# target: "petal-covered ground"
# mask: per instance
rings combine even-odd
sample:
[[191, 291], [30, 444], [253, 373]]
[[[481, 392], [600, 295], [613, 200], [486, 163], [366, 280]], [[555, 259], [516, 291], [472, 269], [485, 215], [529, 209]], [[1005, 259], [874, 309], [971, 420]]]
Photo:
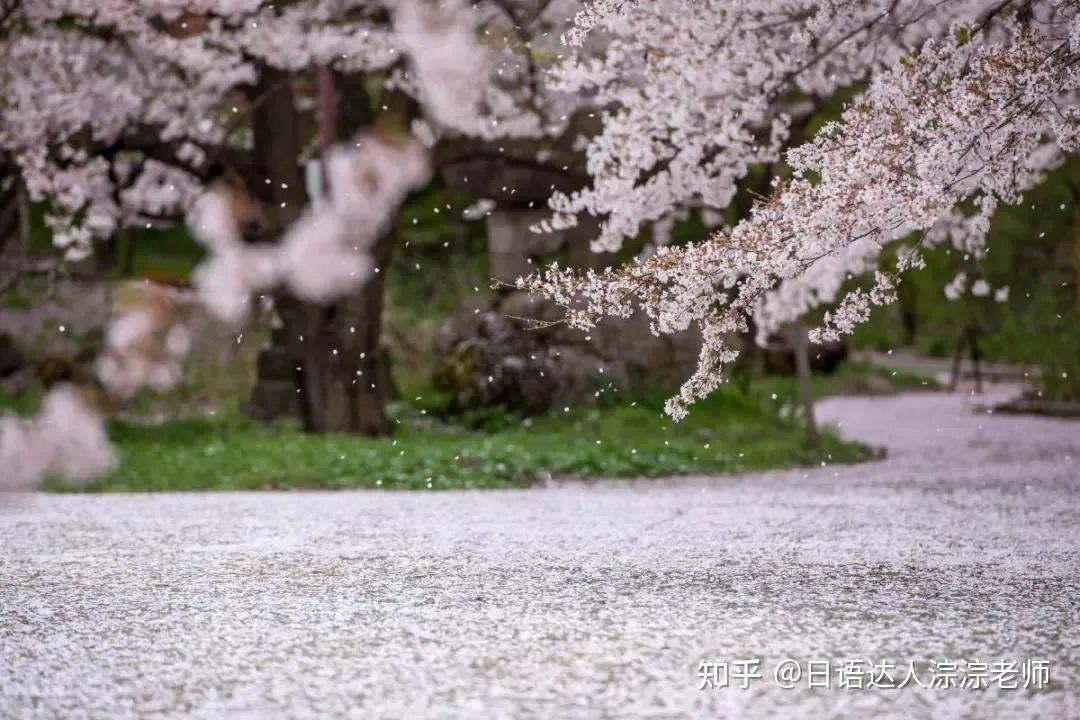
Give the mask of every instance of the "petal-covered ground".
[[[988, 414], [976, 408], [995, 399], [927, 393], [826, 401], [820, 411], [852, 437], [890, 448], [889, 459], [876, 463], [749, 476], [565, 485], [521, 491], [28, 496], [0, 509], [0, 717], [211, 717], [724, 718], [1076, 718], [1080, 710], [1080, 422]], [[916, 675], [903, 689], [838, 687], [889, 680], [872, 666], [892, 661], [895, 684]], [[780, 688], [774, 669], [788, 659], [804, 672], [791, 689]], [[725, 663], [729, 687], [700, 689], [705, 675], [721, 679]], [[761, 674], [741, 689], [740, 669]], [[980, 662], [987, 664], [986, 689], [979, 686]]]

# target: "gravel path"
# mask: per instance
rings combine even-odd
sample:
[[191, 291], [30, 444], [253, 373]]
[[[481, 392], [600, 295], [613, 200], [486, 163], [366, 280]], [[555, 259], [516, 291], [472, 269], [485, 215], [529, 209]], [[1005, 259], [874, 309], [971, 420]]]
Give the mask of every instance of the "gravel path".
[[[582, 485], [504, 492], [203, 494], [128, 496], [31, 496], [0, 510], [0, 717], [191, 717], [742, 718], [1079, 718], [1080, 707], [1080, 423], [972, 412], [969, 399], [944, 393], [826, 401], [821, 412], [852, 436], [891, 447], [886, 462], [751, 476]], [[899, 683], [912, 662], [923, 684], [948, 676], [936, 661], [1019, 661], [1049, 660], [1049, 685], [1041, 689], [886, 688], [840, 689], [835, 671], [844, 660], [893, 661]], [[747, 688], [699, 689], [700, 662], [760, 661], [761, 677]], [[832, 662], [831, 688], [779, 688], [773, 668], [783, 659]]]

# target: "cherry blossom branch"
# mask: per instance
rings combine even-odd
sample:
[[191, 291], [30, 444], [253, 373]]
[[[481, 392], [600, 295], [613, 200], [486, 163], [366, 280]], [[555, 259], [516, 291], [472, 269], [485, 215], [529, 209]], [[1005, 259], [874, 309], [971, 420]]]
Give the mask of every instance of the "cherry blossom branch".
[[[795, 176], [776, 187], [772, 199], [755, 207], [751, 218], [705, 242], [678, 248], [662, 248], [655, 256], [616, 271], [579, 275], [556, 268], [519, 283], [565, 307], [570, 324], [587, 328], [604, 316], [627, 316], [638, 305], [651, 317], [656, 332], [673, 333], [697, 323], [706, 337], [697, 370], [667, 407], [672, 416], [681, 417], [689, 404], [722, 383], [722, 366], [735, 357], [726, 336], [746, 328], [746, 316], [781, 283], [796, 280], [831, 256], [864, 262], [876, 259], [882, 246], [913, 232], [926, 231], [964, 199], [980, 192], [984, 211], [976, 220], [983, 228], [998, 200], [1011, 202], [1060, 157], [1044, 148], [1048, 136], [1062, 152], [1076, 148], [1080, 126], [1076, 98], [1078, 79], [1072, 53], [1054, 52], [1057, 43], [1033, 30], [1013, 24], [1004, 44], [978, 44], [966, 26], [939, 42], [928, 42], [917, 55], [903, 56], [893, 69], [878, 76], [865, 96], [845, 112], [841, 122], [827, 125], [813, 141], [786, 154]], [[851, 292], [827, 318], [823, 337], [847, 331], [866, 318], [870, 307], [894, 299], [895, 273], [877, 273], [874, 290]], [[954, 152], [973, 143], [977, 153]], [[1064, 121], [1053, 105], [1066, 109]]]

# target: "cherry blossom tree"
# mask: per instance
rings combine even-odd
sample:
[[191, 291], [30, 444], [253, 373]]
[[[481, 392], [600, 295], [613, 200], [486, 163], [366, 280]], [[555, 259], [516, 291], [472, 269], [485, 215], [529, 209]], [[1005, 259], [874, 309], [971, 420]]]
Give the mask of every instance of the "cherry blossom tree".
[[[565, 0], [485, 0], [474, 4], [450, 0], [163, 1], [107, 0], [90, 4], [75, 0], [4, 0], [0, 17], [0, 83], [0, 168], [36, 202], [48, 202], [46, 221], [66, 259], [78, 259], [123, 226], [179, 222], [194, 208], [192, 230], [210, 249], [209, 262], [196, 273], [196, 289], [208, 307], [228, 322], [242, 322], [251, 294], [272, 295], [298, 372], [296, 387], [308, 429], [380, 433], [388, 430], [378, 347], [384, 274], [393, 246], [393, 214], [409, 190], [427, 181], [442, 144], [462, 135], [487, 140], [559, 134], [576, 102], [565, 93], [547, 91], [539, 79], [555, 56], [560, 29], [579, 5]], [[308, 162], [320, 158], [329, 211], [308, 210]], [[230, 204], [202, 213], [214, 202], [195, 202], [212, 184], [215, 197]], [[373, 192], [386, 204], [347, 204]]]
[[[3, 0], [0, 4], [0, 164], [5, 192], [16, 186], [47, 207], [46, 221], [65, 260], [79, 259], [122, 227], [187, 221], [209, 254], [195, 274], [194, 296], [151, 291], [149, 303], [120, 314], [107, 333], [106, 351], [97, 364], [98, 380], [111, 395], [125, 397], [145, 386], [161, 387], [176, 381], [185, 343], [177, 322], [187, 304], [198, 302], [227, 322], [242, 323], [253, 296], [272, 297], [297, 371], [296, 388], [308, 430], [380, 433], [388, 431], [378, 345], [384, 277], [393, 246], [394, 214], [409, 192], [428, 181], [443, 144], [465, 136], [483, 141], [558, 135], [578, 102], [566, 93], [548, 91], [539, 78], [557, 56], [559, 31], [579, 6], [569, 0], [310, 0], [295, 2], [256, 0], [105, 0], [91, 4], [76, 0]], [[28, 447], [27, 479], [56, 468], [61, 449], [42, 428], [53, 427], [44, 414], [29, 425], [9, 418], [1, 458]], [[90, 440], [101, 441], [100, 412], [88, 401], [82, 414]], [[309, 198], [311, 161], [321, 161], [316, 192]], [[101, 461], [85, 473], [66, 472], [75, 479], [100, 472]]]
[[[783, 160], [791, 175], [774, 179], [771, 196], [756, 204], [748, 217], [696, 244], [666, 249], [614, 271], [581, 275], [556, 267], [519, 283], [565, 306], [569, 322], [586, 329], [604, 316], [625, 316], [643, 307], [660, 333], [674, 333], [698, 324], [705, 338], [697, 370], [667, 407], [676, 418], [723, 381], [723, 367], [737, 356], [729, 339], [753, 316], [768, 330], [820, 304], [836, 301], [813, 339], [837, 338], [865, 320], [873, 306], [893, 301], [901, 273], [920, 265], [919, 249], [944, 240], [979, 253], [996, 206], [1014, 202], [1075, 148], [1077, 132], [1077, 56], [1080, 40], [1077, 3], [1069, 1], [993, 2], [632, 2], [594, 2], [567, 39], [578, 46], [605, 32], [612, 38], [602, 60], [587, 56], [566, 66], [561, 80], [567, 88], [593, 89], [612, 108], [588, 150], [594, 187], [575, 195], [554, 196], [552, 225], [571, 224], [581, 212], [606, 218], [596, 247], [609, 249], [681, 207], [725, 208], [751, 165]], [[792, 129], [818, 101], [844, 90], [853, 94], [841, 117], [803, 144], [791, 146]], [[883, 246], [905, 239], [909, 243], [892, 269], [877, 269]], [[874, 269], [873, 286], [841, 293], [847, 277]]]

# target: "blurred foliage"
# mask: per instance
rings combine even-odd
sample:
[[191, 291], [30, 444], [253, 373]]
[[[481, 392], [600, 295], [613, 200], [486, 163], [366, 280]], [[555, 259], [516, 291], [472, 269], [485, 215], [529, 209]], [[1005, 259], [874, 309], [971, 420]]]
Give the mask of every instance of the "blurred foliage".
[[490, 294], [490, 274], [488, 269], [486, 227], [484, 220], [464, 220], [461, 214], [474, 200], [434, 184], [412, 197], [399, 216], [397, 231], [399, 237], [388, 278], [383, 337], [391, 352], [393, 376], [400, 389], [407, 395], [426, 385], [431, 372], [433, 337], [447, 315], [457, 310], [470, 298], [484, 298]]
[[[1075, 194], [1080, 187], [1080, 159], [1075, 158], [1049, 176], [1046, 182], [1027, 194], [1019, 204], [1001, 208], [995, 216], [988, 238], [989, 254], [977, 263], [952, 247], [933, 248], [926, 252], [927, 268], [907, 274], [901, 283], [899, 303], [875, 311], [869, 323], [856, 330], [852, 344], [884, 350], [906, 345], [931, 356], [952, 356], [964, 326], [972, 322], [980, 329], [980, 346], [986, 359], [1039, 365], [1046, 385], [1042, 391], [1052, 396], [1080, 398], [1074, 383], [1077, 374], [1067, 368], [1076, 366], [1080, 353], [1075, 339], [1080, 332], [1080, 310], [1074, 304], [1077, 270], [1075, 266], [1074, 232], [1078, 221]], [[1009, 286], [1008, 301], [997, 304], [992, 297], [946, 300], [943, 289], [960, 271], [975, 272], [995, 289]], [[1068, 373], [1064, 386], [1060, 381], [1062, 372]]]
[[128, 230], [117, 235], [115, 245], [112, 249], [114, 266], [110, 274], [116, 278], [133, 277], [146, 278], [170, 284], [183, 284], [189, 281], [191, 272], [204, 256], [205, 251], [183, 227], [152, 227]]
[[434, 185], [414, 196], [400, 214], [397, 230], [399, 238], [388, 279], [388, 292], [395, 311], [410, 316], [411, 320], [433, 315], [444, 315], [458, 308], [463, 297], [476, 294], [486, 295], [490, 284], [487, 259], [486, 225], [483, 220], [464, 220], [461, 213], [473, 202], [470, 198]]
[[1038, 366], [1040, 373], [1037, 387], [1041, 397], [1050, 400], [1080, 400], [1080, 323], [1077, 319], [1077, 309], [1070, 303], [1062, 302], [1061, 294], [1043, 289], [1035, 292], [1022, 310], [1007, 317], [998, 336], [1004, 358], [1015, 363]]

